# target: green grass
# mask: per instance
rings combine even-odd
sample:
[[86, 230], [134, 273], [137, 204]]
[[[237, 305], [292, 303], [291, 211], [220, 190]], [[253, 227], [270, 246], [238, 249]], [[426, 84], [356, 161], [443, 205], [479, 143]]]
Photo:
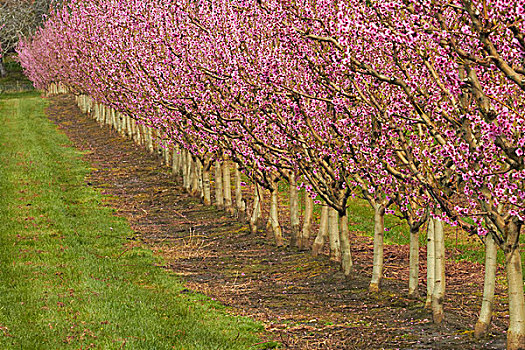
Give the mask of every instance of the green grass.
[[134, 235], [126, 221], [113, 215], [113, 209], [104, 206], [102, 195], [84, 184], [84, 179], [89, 171], [89, 165], [81, 160], [81, 153], [73, 148], [67, 138], [48, 121], [44, 113], [45, 101], [30, 93], [2, 96], [0, 103], [0, 349], [255, 349], [251, 345], [259, 342], [258, 334], [263, 327], [248, 319], [228, 315], [221, 305], [205, 297], [186, 290], [179, 278], [156, 266], [161, 263], [151, 252], [130, 239]]

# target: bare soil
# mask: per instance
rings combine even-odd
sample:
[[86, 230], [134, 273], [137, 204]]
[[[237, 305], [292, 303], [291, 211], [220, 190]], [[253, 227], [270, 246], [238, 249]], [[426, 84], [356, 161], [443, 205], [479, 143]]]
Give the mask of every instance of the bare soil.
[[[483, 265], [448, 260], [447, 269], [446, 321], [440, 326], [433, 325], [431, 312], [424, 308], [425, 282], [425, 250], [421, 250], [420, 290], [421, 298], [415, 300], [406, 298], [408, 281], [408, 247], [390, 244], [385, 250], [385, 279], [380, 293], [370, 294], [367, 290], [370, 277], [373, 245], [371, 239], [357, 232], [351, 232], [352, 250], [357, 270], [351, 279], [346, 279], [326, 255], [314, 258], [307, 252], [275, 247], [265, 234], [251, 235], [248, 226], [212, 207], [206, 207], [182, 189], [180, 178], [174, 177], [158, 155], [151, 154], [107, 127], [100, 127], [94, 120], [80, 112], [71, 96], [60, 95], [49, 99], [48, 115], [84, 154], [93, 169], [85, 183], [107, 194], [107, 204], [116, 208], [117, 215], [127, 218], [136, 234], [128, 240], [130, 246], [140, 244], [148, 246], [163, 258], [164, 267], [184, 277], [188, 289], [201, 292], [227, 306], [232, 313], [253, 317], [263, 323], [267, 332], [261, 336], [264, 341], [277, 341], [286, 349], [504, 349], [508, 314], [505, 310], [506, 295], [502, 286], [498, 286], [494, 320], [489, 337], [481, 340], [474, 339], [472, 331], [480, 305], [483, 280]], [[253, 348], [268, 348], [268, 343], [262, 342]], [[284, 234], [290, 232], [284, 223]]]

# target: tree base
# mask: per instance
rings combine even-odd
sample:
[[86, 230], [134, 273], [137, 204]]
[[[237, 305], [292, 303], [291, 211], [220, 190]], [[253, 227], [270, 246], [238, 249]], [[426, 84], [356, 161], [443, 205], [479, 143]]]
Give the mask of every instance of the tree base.
[[525, 350], [525, 334], [517, 334], [510, 330], [507, 333], [507, 345], [506, 349], [509, 350]]
[[225, 208], [226, 211], [228, 215], [233, 216], [231, 217], [235, 216], [235, 209], [231, 206], [229, 206]]
[[444, 315], [442, 311], [440, 312], [434, 312], [433, 315], [433, 323], [436, 325], [440, 325], [442, 324], [444, 319]]
[[410, 299], [418, 299], [419, 297], [419, 293], [416, 289], [415, 291], [409, 291], [408, 295], [406, 296]]
[[371, 293], [377, 293], [381, 290], [380, 289], [379, 283], [370, 283], [368, 290]]
[[236, 215], [239, 222], [244, 224], [246, 221], [246, 213], [245, 211], [237, 210]]
[[489, 327], [489, 324], [488, 324], [478, 321], [475, 326], [474, 333], [475, 338], [478, 339], [483, 337], [486, 335], [487, 335]]
[[321, 245], [317, 244], [314, 243], [312, 247], [312, 255], [313, 257], [317, 257], [320, 253], [320, 252], [323, 247]]

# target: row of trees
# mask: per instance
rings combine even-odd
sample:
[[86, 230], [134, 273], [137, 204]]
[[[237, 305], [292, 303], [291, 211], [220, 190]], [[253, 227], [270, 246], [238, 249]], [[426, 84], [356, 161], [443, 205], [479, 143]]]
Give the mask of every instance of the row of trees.
[[[233, 211], [227, 162], [233, 161], [238, 185], [241, 171], [257, 185], [251, 220], [254, 228], [260, 213], [259, 194], [262, 186], [271, 192], [270, 223], [277, 245], [284, 243], [277, 213], [277, 181], [285, 178], [290, 184], [291, 206], [297, 207], [297, 184], [299, 177], [309, 193], [303, 222], [310, 222], [312, 199], [319, 196], [324, 202], [321, 234], [315, 239], [314, 252], [321, 246], [327, 231], [333, 260], [340, 261], [345, 274], [351, 275], [352, 261], [346, 214], [348, 198], [358, 195], [369, 201], [375, 212], [374, 267], [371, 290], [378, 290], [382, 273], [382, 242], [384, 214], [393, 209], [408, 222], [411, 234], [409, 295], [416, 297], [418, 292], [418, 234], [430, 217], [429, 231], [435, 233], [435, 245], [427, 251], [436, 268], [428, 275], [428, 291], [433, 297], [435, 322], [441, 322], [444, 287], [442, 221], [463, 228], [465, 232], [478, 235], [487, 242], [487, 262], [494, 261], [493, 242], [504, 251], [509, 292], [510, 323], [507, 338], [508, 349], [525, 349], [525, 306], [519, 240], [524, 214], [524, 131], [523, 94], [525, 87], [525, 7], [520, 1], [426, 0], [422, 1], [400, 0], [304, 0], [298, 1], [260, 0], [170, 1], [136, 0], [116, 1], [95, 0], [70, 0], [63, 8], [54, 12], [41, 31], [19, 45], [19, 56], [28, 76], [43, 90], [60, 81], [79, 96], [83, 108], [120, 121], [120, 128], [158, 137], [164, 145], [183, 152], [185, 181], [188, 188], [200, 188], [204, 201], [210, 203], [210, 170], [215, 163], [216, 202]], [[490, 305], [493, 295], [493, 272], [487, 268], [483, 311], [478, 328], [485, 329], [490, 319]], [[297, 210], [291, 209], [292, 244], [306, 246], [308, 227], [300, 231]], [[238, 212], [246, 210], [241, 197], [235, 202]]]

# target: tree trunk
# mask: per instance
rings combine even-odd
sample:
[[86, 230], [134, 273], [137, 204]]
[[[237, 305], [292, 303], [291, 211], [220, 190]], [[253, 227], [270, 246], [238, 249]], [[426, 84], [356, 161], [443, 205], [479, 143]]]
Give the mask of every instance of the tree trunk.
[[121, 136], [125, 136], [124, 133], [124, 120], [120, 112], [119, 112], [115, 110], [115, 117], [117, 121], [117, 131]]
[[111, 120], [112, 125], [114, 130], [118, 132], [118, 122], [116, 117], [116, 113], [114, 109], [113, 108], [109, 108], [109, 113]]
[[348, 218], [345, 209], [345, 213], [340, 213], [340, 238], [342, 257], [341, 265], [344, 275], [347, 277], [351, 276], [353, 269], [353, 262], [351, 252], [351, 248], [349, 236], [348, 225]]
[[93, 117], [97, 122], [98, 124], [99, 120], [99, 107], [98, 103], [95, 103], [94, 106], [94, 110]]
[[120, 133], [120, 129], [119, 131], [120, 125], [120, 121], [118, 117], [116, 109], [110, 108], [111, 116], [112, 117], [114, 126], [114, 130], [118, 133]]
[[113, 111], [115, 118], [117, 126], [117, 131], [121, 136], [123, 132], [121, 131], [123, 130], [122, 125], [122, 120], [121, 116], [119, 112], [113, 109]]
[[174, 145], [173, 147], [172, 158], [172, 173], [174, 176], [178, 176], [180, 173], [180, 157], [181, 159], [180, 149], [178, 145]]
[[104, 106], [105, 112], [105, 123], [110, 129], [114, 128], [112, 117], [112, 111], [110, 107]]
[[133, 119], [132, 123], [133, 133], [134, 131], [133, 139], [137, 145], [140, 144], [140, 136], [141, 138], [140, 132], [140, 128], [136, 120]]
[[125, 125], [125, 134], [127, 138], [132, 139], [133, 135], [131, 123], [131, 119], [129, 115], [130, 114], [125, 113], [124, 115]]
[[147, 144], [147, 149], [150, 153], [154, 153], [153, 137], [152, 128], [148, 126], [146, 126]]
[[109, 107], [106, 107], [106, 113], [109, 127], [116, 131], [116, 123], [113, 109]]
[[383, 275], [384, 255], [384, 220], [385, 210], [384, 206], [379, 204], [373, 205], [374, 211], [374, 246], [373, 265], [372, 278], [369, 287], [369, 292], [374, 292], [374, 293], [379, 291]]
[[100, 118], [101, 127], [103, 127], [106, 123], [106, 108], [103, 104], [99, 104]]
[[161, 132], [160, 130], [155, 128], [153, 131], [154, 138], [153, 139], [154, 149], [154, 153], [159, 156], [159, 158], [163, 159], [163, 150], [162, 143]]
[[136, 128], [137, 130], [136, 121], [130, 117], [130, 137], [135, 144], [138, 143], [137, 134], [138, 130], [137, 132]]
[[103, 123], [106, 125], [110, 125], [110, 121], [109, 123], [110, 117], [110, 112], [109, 108], [104, 105], [102, 105], [103, 111]]
[[198, 188], [201, 201], [204, 203], [204, 196], [203, 177], [203, 164], [201, 160], [199, 159], [197, 159], [197, 164], [198, 184]]
[[100, 126], [103, 127], [106, 123], [106, 109], [104, 105], [103, 104], [99, 104], [100, 122]]
[[211, 194], [210, 177], [210, 173], [209, 164], [205, 163], [202, 170], [202, 176], [203, 196], [203, 201], [205, 205], [210, 206], [211, 204]]
[[482, 304], [479, 317], [475, 327], [475, 337], [479, 338], [487, 334], [492, 316], [494, 303], [495, 283], [497, 264], [497, 247], [491, 234], [488, 234], [485, 239], [485, 266], [484, 287]]
[[99, 111], [100, 111], [101, 123], [101, 127], [102, 127], [107, 124], [107, 110], [105, 106], [106, 105], [100, 104]]
[[215, 166], [215, 190], [216, 204], [217, 208], [221, 210], [224, 209], [223, 185], [222, 174], [222, 164], [218, 161], [216, 161]]
[[125, 113], [117, 112], [118, 116], [119, 117], [121, 126], [120, 133], [123, 137], [128, 137], [128, 123], [127, 116]]
[[284, 245], [284, 241], [282, 235], [282, 231], [279, 223], [278, 214], [278, 194], [277, 183], [274, 182], [273, 185], [274, 187], [271, 192], [270, 215], [271, 228], [274, 236], [276, 245], [279, 247]]
[[444, 318], [443, 307], [446, 287], [445, 270], [445, 263], [446, 259], [445, 254], [445, 246], [443, 228], [443, 222], [438, 219], [434, 220], [435, 254], [434, 253], [435, 261], [435, 270], [434, 287], [432, 301], [432, 305], [433, 319], [435, 324], [441, 324]]
[[171, 160], [170, 153], [170, 149], [167, 143], [164, 143], [163, 151], [164, 157], [165, 166], [168, 167], [170, 167], [170, 158]]
[[4, 64], [3, 59], [0, 58], [0, 77], [2, 77], [2, 78], [7, 76], [7, 71]]
[[107, 122], [106, 123], [106, 119], [107, 111], [105, 105], [101, 104], [99, 104], [100, 119], [101, 127], [105, 126]]
[[130, 134], [130, 138], [136, 143], [137, 143], [137, 131], [136, 122], [130, 115], [129, 117]]
[[224, 205], [226, 210], [230, 215], [234, 215], [234, 210], [232, 201], [231, 180], [231, 176], [230, 165], [228, 161], [225, 161], [223, 165], [223, 179], [224, 201]]
[[177, 176], [179, 172], [178, 166], [179, 156], [178, 151], [179, 153], [179, 147], [174, 145], [173, 146], [173, 151], [171, 154], [172, 157], [171, 162], [171, 174], [172, 172], [173, 176]]
[[419, 229], [411, 228], [410, 237], [409, 277], [409, 283], [408, 298], [415, 298], [419, 297], [418, 283], [419, 271]]
[[[313, 212], [314, 202], [312, 197], [305, 191], [305, 210], [303, 224], [298, 244], [298, 248], [301, 250], [306, 250], [308, 246], [311, 232], [311, 228], [313, 216]], [[322, 242], [324, 245], [324, 237]]]
[[112, 108], [108, 107], [107, 107], [107, 111], [108, 119], [110, 127], [114, 130], [116, 130], [117, 126], [114, 111]]
[[290, 246], [294, 247], [298, 247], [301, 245], [299, 236], [300, 232], [299, 206], [298, 192], [297, 187], [295, 173], [291, 172], [289, 179], [289, 201], [290, 217], [291, 233]]
[[242, 196], [242, 188], [241, 173], [239, 169], [239, 165], [237, 162], [235, 165], [235, 196], [237, 215], [240, 222], [245, 222], [246, 218], [246, 204]]
[[319, 230], [312, 247], [312, 256], [318, 256], [321, 252], [324, 246], [325, 242], [328, 237], [329, 208], [328, 205], [325, 203], [322, 204], [320, 221]]
[[188, 178], [187, 177], [187, 168], [185, 164], [186, 162], [186, 151], [184, 148], [181, 152], [181, 173], [183, 181], [183, 188], [186, 189], [187, 187]]
[[434, 291], [435, 279], [435, 238], [434, 229], [435, 227], [433, 218], [429, 218], [428, 222], [427, 233], [427, 293], [425, 305], [425, 308], [430, 309], [432, 308], [432, 299]]
[[[525, 311], [524, 288], [522, 268], [519, 245], [519, 230], [518, 233], [511, 235], [516, 237], [516, 244], [506, 250], [505, 255], [506, 266], [508, 286], [509, 310], [509, 327], [507, 333], [507, 350], [525, 350]], [[510, 224], [514, 227], [508, 228], [511, 230], [518, 229], [515, 224]]]
[[262, 197], [262, 192], [259, 184], [257, 182], [254, 187], [254, 196], [253, 209], [252, 214], [250, 220], [250, 226], [252, 234], [256, 234], [258, 229], [259, 221], [261, 217], [262, 213], [261, 207], [263, 198]]
[[190, 151], [184, 150], [183, 152], [182, 167], [183, 183], [183, 187], [187, 193], [188, 192], [189, 192], [191, 184], [191, 171], [190, 173], [191, 168], [190, 163], [191, 165], [191, 158], [189, 152]]
[[139, 144], [142, 146], [146, 146], [147, 144], [147, 127], [143, 124], [139, 124], [140, 126], [140, 133], [141, 137], [139, 139]]
[[200, 192], [201, 192], [199, 188], [200, 174], [199, 170], [200, 162], [197, 161], [199, 160], [194, 160], [192, 156], [190, 159], [191, 173], [191, 192], [192, 196], [196, 196], [194, 197], [200, 196]]
[[339, 263], [341, 262], [341, 249], [339, 231], [339, 216], [337, 211], [333, 208], [329, 208], [329, 220], [328, 228], [329, 232], [330, 254], [330, 260]]

